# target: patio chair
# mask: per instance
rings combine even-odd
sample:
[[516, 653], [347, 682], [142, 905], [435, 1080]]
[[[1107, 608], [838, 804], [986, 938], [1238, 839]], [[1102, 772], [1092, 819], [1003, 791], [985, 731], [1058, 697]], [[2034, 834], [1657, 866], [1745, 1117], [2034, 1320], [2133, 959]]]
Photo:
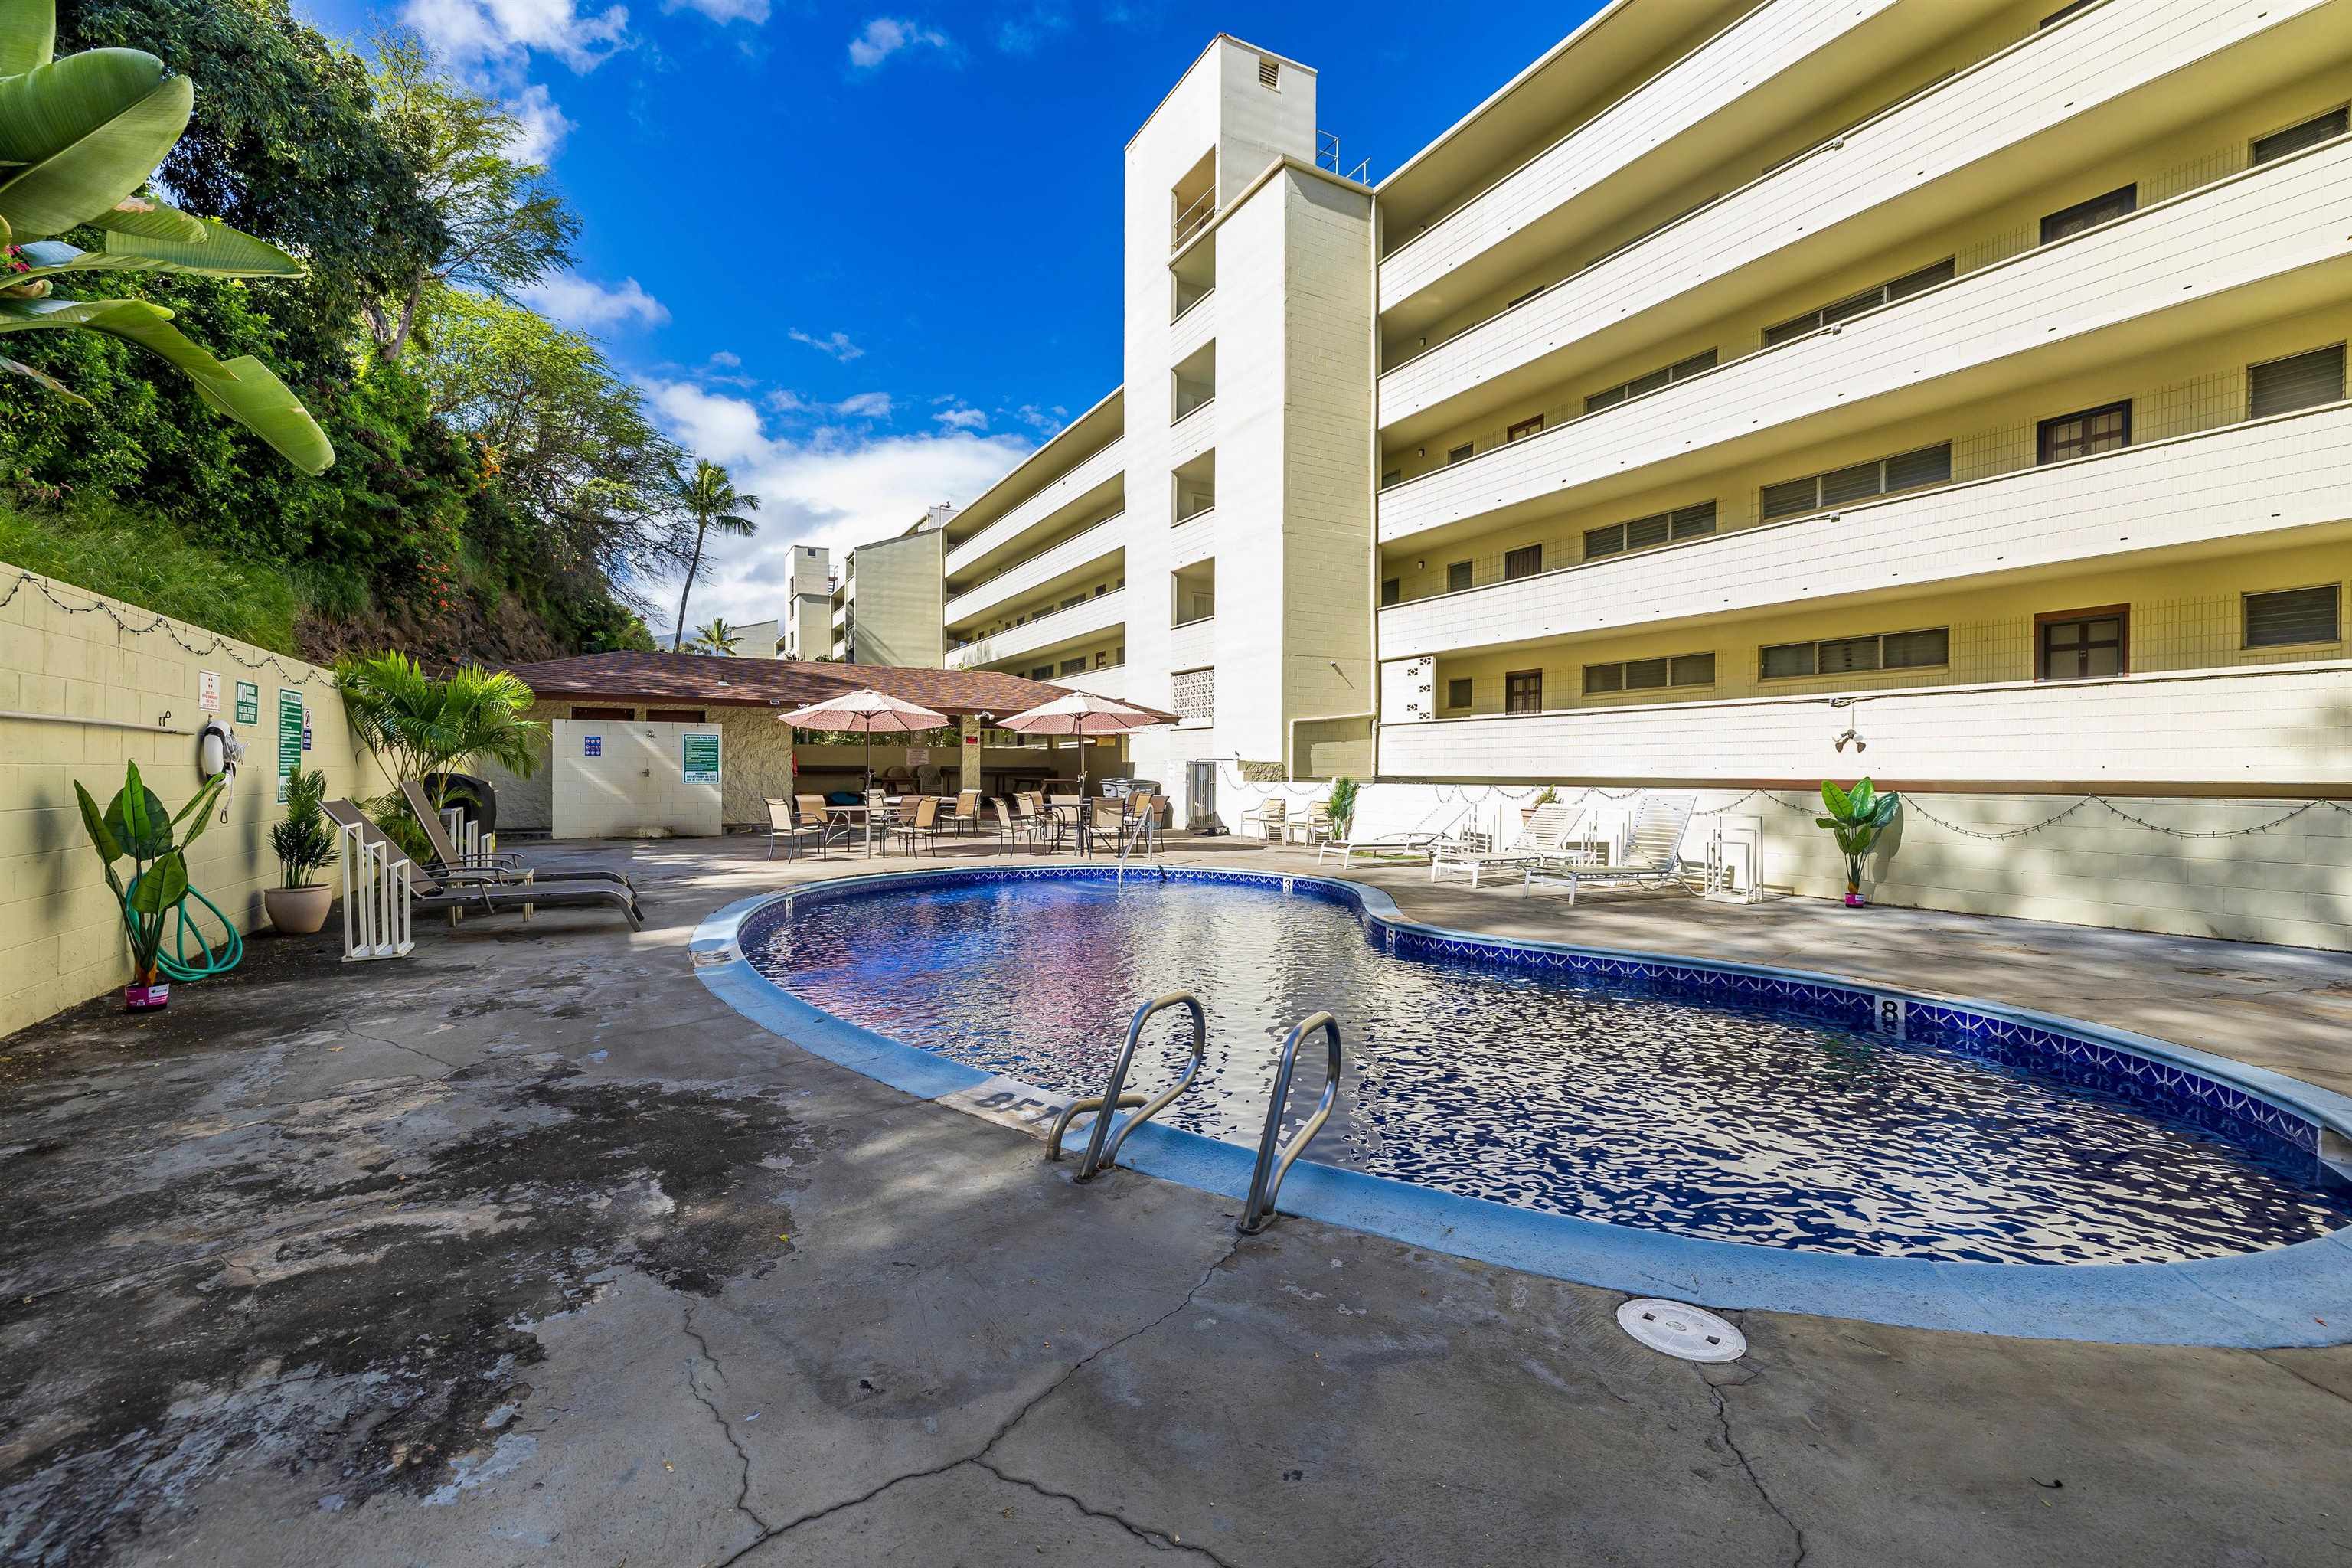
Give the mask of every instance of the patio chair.
[[1568, 843], [1584, 815], [1565, 805], [1550, 804], [1537, 808], [1524, 819], [1519, 836], [1511, 847], [1504, 849], [1480, 847], [1469, 843], [1447, 845], [1433, 851], [1430, 863], [1430, 880], [1435, 882], [1443, 873], [1467, 873], [1473, 889], [1478, 888], [1483, 871], [1505, 868], [1523, 868], [1568, 858]]
[[520, 856], [512, 852], [464, 854], [448, 836], [446, 828], [419, 783], [403, 780], [399, 791], [431, 845], [435, 858], [425, 867], [426, 870], [446, 873], [461, 880], [495, 880], [512, 885], [528, 884], [540, 879], [613, 881], [634, 889], [627, 874], [583, 864], [561, 864], [539, 867], [527, 866]]
[[527, 920], [536, 907], [566, 908], [610, 907], [624, 914], [633, 931], [642, 929], [642, 913], [632, 889], [605, 880], [537, 879], [519, 885], [501, 882], [492, 868], [468, 874], [466, 870], [419, 866], [352, 802], [346, 799], [322, 803], [322, 812], [340, 827], [352, 829], [365, 844], [383, 846], [387, 867], [408, 866], [412, 909], [446, 910], [452, 925], [465, 913], [489, 914], [520, 910]]
[[982, 826], [981, 805], [983, 792], [977, 790], [963, 790], [957, 795], [954, 809], [945, 820], [955, 832], [978, 831]]
[[770, 818], [768, 832], [768, 858], [773, 859], [778, 842], [782, 842], [787, 860], [796, 858], [800, 839], [804, 836], [815, 834], [819, 857], [823, 858], [826, 838], [826, 825], [822, 816], [812, 818], [803, 812], [791, 798], [764, 797]]
[[1026, 843], [1034, 854], [1045, 842], [1047, 831], [1043, 822], [1034, 816], [1025, 814], [1017, 817], [1008, 809], [1006, 801], [1000, 797], [992, 801], [1001, 847], [1008, 849], [1016, 845]]
[[1653, 795], [1645, 793], [1636, 815], [1630, 850], [1624, 861], [1608, 865], [1592, 865], [1573, 855], [1526, 864], [1523, 893], [1529, 893], [1538, 882], [1563, 883], [1569, 888], [1571, 906], [1580, 887], [1625, 884], [1659, 889], [1676, 884], [1695, 892], [1690, 884], [1704, 870], [1685, 860], [1679, 848], [1694, 811], [1696, 795], [1687, 794]]
[[1381, 830], [1363, 824], [1360, 812], [1347, 838], [1328, 838], [1317, 846], [1318, 865], [1329, 854], [1338, 853], [1345, 870], [1358, 853], [1387, 860], [1431, 859], [1444, 848], [1475, 846], [1484, 842], [1486, 837], [1471, 827], [1472, 811], [1466, 804], [1452, 807], [1441, 805], [1409, 828]]
[[1331, 836], [1332, 823], [1328, 800], [1318, 800], [1310, 804], [1307, 816], [1303, 819], [1293, 817], [1287, 821], [1284, 836], [1285, 842], [1297, 841], [1308, 846], [1318, 846]]
[[929, 842], [935, 856], [938, 852], [938, 839], [943, 830], [940, 819], [940, 796], [924, 795], [915, 802], [911, 812], [902, 817], [890, 819], [885, 826], [885, 850], [887, 854], [890, 837], [898, 837], [907, 840], [909, 854], [919, 853], [919, 845]]
[[824, 795], [804, 794], [793, 796], [796, 816], [801, 823], [812, 826], [819, 835], [817, 843], [819, 858], [828, 858], [829, 846], [837, 840], [846, 840], [847, 826], [835, 823], [827, 800]]
[[1269, 795], [1241, 814], [1237, 826], [1237, 833], [1246, 834], [1252, 831], [1253, 822], [1259, 836], [1268, 842], [1278, 842], [1286, 838], [1287, 825], [1287, 799], [1279, 795]]

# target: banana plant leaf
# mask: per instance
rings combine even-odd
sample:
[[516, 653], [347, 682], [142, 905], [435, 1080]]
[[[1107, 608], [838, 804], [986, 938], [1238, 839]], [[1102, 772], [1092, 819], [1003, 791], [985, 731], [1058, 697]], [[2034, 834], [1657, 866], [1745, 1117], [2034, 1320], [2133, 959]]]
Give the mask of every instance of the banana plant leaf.
[[49, 374], [19, 361], [0, 356], [0, 374], [20, 375], [37, 382], [56, 395], [84, 407], [93, 406], [88, 400]]
[[170, 817], [161, 799], [145, 787], [134, 763], [127, 765], [127, 781], [105, 813], [104, 825], [115, 843], [132, 858], [145, 862], [159, 858], [173, 846]]
[[26, 281], [61, 274], [119, 271], [157, 271], [221, 277], [257, 278], [299, 278], [308, 272], [304, 263], [278, 248], [221, 224], [193, 220], [200, 232], [194, 241], [108, 232], [103, 251], [86, 251], [59, 240], [34, 241], [17, 247], [29, 269], [0, 279], [0, 283]]
[[0, 6], [0, 76], [16, 76], [49, 63], [55, 55], [55, 11], [53, 0], [13, 0]]
[[167, 911], [187, 896], [189, 879], [183, 858], [177, 850], [168, 850], [131, 885], [127, 904], [131, 910], [152, 920]]
[[194, 82], [184, 76], [161, 77], [161, 62], [136, 50], [101, 49], [77, 54], [18, 76], [0, 78], [0, 156], [29, 165], [0, 182], [0, 213], [20, 238], [58, 235], [109, 211], [142, 184], [184, 133], [194, 104]]
[[144, 210], [125, 211], [120, 203], [87, 220], [89, 225], [110, 232], [201, 244], [207, 236], [207, 222], [149, 198], [141, 198], [146, 205]]
[[202, 787], [172, 820], [173, 829], [185, 828], [184, 836], [178, 840], [178, 849], [184, 855], [204, 833], [212, 820], [211, 811], [226, 786], [226, 774], [217, 774]]
[[87, 790], [77, 780], [75, 787], [84, 826], [96, 850], [110, 868], [111, 862], [122, 857], [123, 851], [106, 819]]
[[166, 359], [191, 379], [201, 397], [217, 411], [242, 423], [296, 467], [315, 476], [334, 461], [331, 444], [305, 407], [263, 363], [248, 355], [222, 363], [170, 324], [172, 311], [143, 300], [23, 300], [0, 299], [0, 333], [76, 327], [105, 332], [135, 343]]

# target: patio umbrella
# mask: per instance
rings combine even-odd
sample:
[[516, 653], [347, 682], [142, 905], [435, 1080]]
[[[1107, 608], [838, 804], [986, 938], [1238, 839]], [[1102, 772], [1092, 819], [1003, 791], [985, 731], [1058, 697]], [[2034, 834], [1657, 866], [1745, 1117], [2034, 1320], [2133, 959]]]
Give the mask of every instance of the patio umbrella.
[[860, 732], [865, 738], [865, 789], [871, 792], [871, 733], [876, 732], [914, 732], [947, 727], [951, 721], [946, 715], [870, 689], [864, 689], [780, 715], [778, 721], [804, 729]]
[[[1090, 692], [1073, 692], [1008, 718], [992, 721], [996, 727], [1026, 733], [1085, 735], [1120, 733], [1169, 721], [1149, 713]], [[1086, 753], [1080, 749], [1079, 796], [1084, 800], [1086, 782]]]

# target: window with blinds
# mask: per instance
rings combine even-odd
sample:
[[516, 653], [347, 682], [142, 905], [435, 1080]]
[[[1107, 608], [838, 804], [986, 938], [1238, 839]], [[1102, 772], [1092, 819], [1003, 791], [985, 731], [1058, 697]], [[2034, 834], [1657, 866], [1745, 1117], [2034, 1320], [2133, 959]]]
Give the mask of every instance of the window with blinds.
[[1526, 546], [1507, 552], [1504, 559], [1504, 576], [1507, 581], [1537, 574], [1542, 571], [1542, 546], [1538, 543]]
[[2330, 644], [2341, 641], [2341, 584], [2330, 584], [2318, 586], [2243, 595], [2244, 647], [2250, 648], [2310, 644]]
[[2352, 127], [2352, 110], [2342, 107], [2254, 140], [2251, 145], [2251, 163], [2257, 166], [2343, 134]]
[[1446, 569], [1447, 576], [1447, 589], [1449, 593], [1464, 591], [1473, 586], [1473, 564], [1469, 560], [1449, 563]]
[[1760, 494], [1760, 515], [1764, 521], [1796, 516], [1899, 491], [1951, 482], [1951, 445], [1945, 443], [1820, 474], [1763, 486]]
[[1585, 401], [1586, 413], [1590, 413], [1648, 395], [1716, 366], [1718, 359], [1717, 350], [1711, 349], [1601, 392], [1588, 395]]
[[1473, 681], [1466, 678], [1456, 678], [1448, 679], [1446, 704], [1450, 709], [1467, 709], [1473, 705]]
[[1711, 500], [1706, 502], [1587, 531], [1584, 537], [1584, 558], [1589, 561], [1612, 555], [1652, 548], [1677, 540], [1713, 534], [1717, 526], [1717, 504]]
[[1763, 647], [1759, 658], [1759, 677], [1766, 680], [1946, 666], [1948, 662], [1948, 628], [1934, 628]]
[[1172, 710], [1182, 720], [1211, 720], [1213, 716], [1215, 670], [1213, 667], [1171, 673], [1171, 699]]
[[2043, 216], [2040, 226], [2040, 243], [2047, 244], [2129, 214], [2137, 209], [2137, 184], [2129, 184]]
[[1506, 713], [1531, 713], [1542, 710], [1542, 672], [1538, 669], [1511, 672], [1506, 675]]
[[1762, 338], [1765, 348], [1772, 347], [1952, 279], [1956, 273], [1954, 258], [1948, 258], [1767, 328]]
[[1583, 668], [1583, 689], [1586, 695], [1601, 695], [1632, 691], [1713, 685], [1715, 679], [1715, 654], [1707, 652], [1662, 658], [1588, 665]]
[[2249, 417], [2257, 418], [2343, 400], [2346, 394], [2346, 346], [2341, 343], [2249, 367]]

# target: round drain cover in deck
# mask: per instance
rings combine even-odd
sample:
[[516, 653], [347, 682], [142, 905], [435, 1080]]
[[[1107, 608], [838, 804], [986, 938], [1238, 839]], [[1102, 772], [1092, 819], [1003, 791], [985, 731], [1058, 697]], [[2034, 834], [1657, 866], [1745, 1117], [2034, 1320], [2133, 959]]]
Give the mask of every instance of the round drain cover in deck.
[[1625, 1302], [1617, 1310], [1617, 1320], [1625, 1331], [1649, 1348], [1677, 1358], [1700, 1363], [1729, 1362], [1744, 1354], [1747, 1343], [1741, 1331], [1717, 1315], [1695, 1306], [1660, 1299], [1636, 1299]]

